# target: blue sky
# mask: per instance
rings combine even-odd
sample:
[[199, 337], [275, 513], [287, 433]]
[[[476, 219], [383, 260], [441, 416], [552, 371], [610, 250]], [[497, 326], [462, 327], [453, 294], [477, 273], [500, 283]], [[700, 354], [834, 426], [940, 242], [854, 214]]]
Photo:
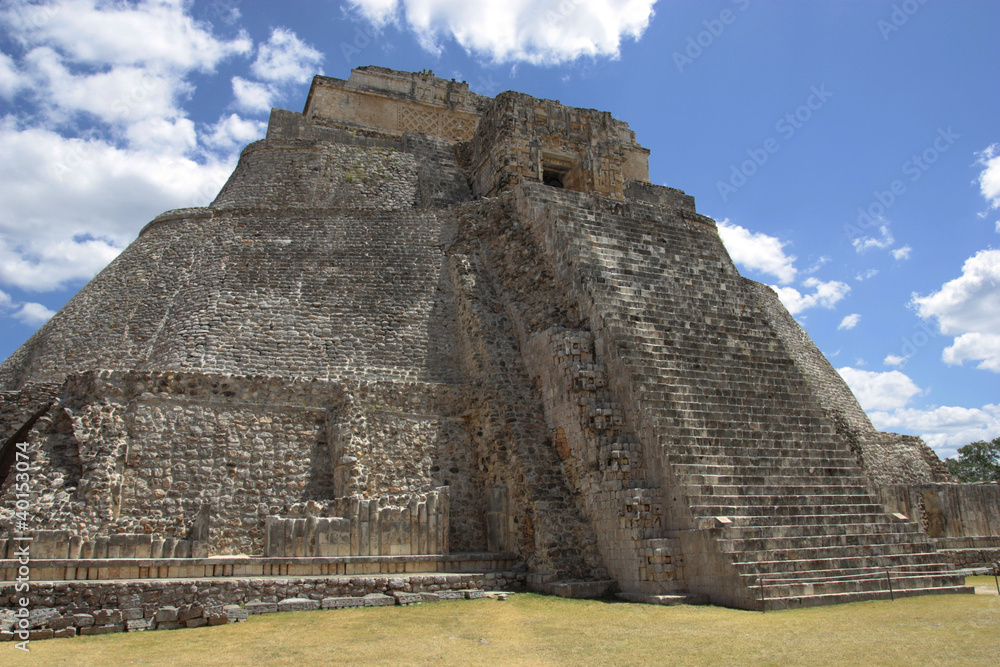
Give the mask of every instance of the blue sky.
[[6, 357], [133, 239], [144, 224], [165, 209], [209, 203], [229, 174], [243, 145], [264, 135], [269, 107], [302, 109], [313, 73], [346, 79], [352, 67], [371, 64], [465, 80], [474, 91], [490, 95], [509, 89], [609, 112], [630, 124], [650, 153], [650, 180], [694, 194], [699, 211], [719, 221], [721, 235], [743, 274], [771, 285], [849, 383], [879, 428], [922, 435], [944, 457], [970, 441], [1000, 435], [1000, 162], [1000, 5], [993, 0], [815, 1], [484, 0], [462, 4], [445, 0], [379, 0], [267, 2], [244, 0], [104, 2], [97, 0], [7, 1], [0, 5], [0, 268], [0, 355]]

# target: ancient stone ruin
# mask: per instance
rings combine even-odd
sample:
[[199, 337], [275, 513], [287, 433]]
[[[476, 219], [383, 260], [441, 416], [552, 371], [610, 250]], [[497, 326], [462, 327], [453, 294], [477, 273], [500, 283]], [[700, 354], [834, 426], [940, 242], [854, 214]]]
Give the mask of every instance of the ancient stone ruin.
[[[648, 154], [625, 124], [605, 113], [507, 91], [491, 99], [432, 75], [362, 67], [345, 80], [316, 76], [303, 113], [273, 110], [266, 138], [247, 146], [233, 175], [210, 206], [166, 212], [145, 226], [137, 240], [0, 367], [0, 482], [0, 581], [17, 579], [16, 549], [30, 537], [34, 605], [124, 607], [116, 595], [173, 605], [281, 602], [267, 577], [298, 577], [312, 594], [367, 595], [476, 586], [589, 597], [609, 593], [646, 602], [702, 601], [749, 609], [774, 608], [924, 593], [970, 592], [932, 537], [979, 541], [977, 549], [1000, 547], [1000, 497], [995, 484], [962, 491], [930, 449], [918, 439], [876, 431], [841, 378], [767, 287], [739, 276], [710, 219], [681, 191], [648, 183]], [[952, 534], [923, 499], [954, 486]], [[195, 600], [177, 579], [202, 582]], [[13, 606], [9, 583], [1, 585], [0, 606]]]

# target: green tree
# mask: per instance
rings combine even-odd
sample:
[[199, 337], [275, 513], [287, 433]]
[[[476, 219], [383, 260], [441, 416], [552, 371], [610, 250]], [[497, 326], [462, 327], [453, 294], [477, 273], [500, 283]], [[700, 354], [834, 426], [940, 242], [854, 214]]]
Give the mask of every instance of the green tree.
[[958, 451], [958, 458], [950, 458], [946, 461], [949, 471], [964, 482], [979, 482], [1000, 481], [1000, 436], [990, 441], [978, 441], [962, 447]]

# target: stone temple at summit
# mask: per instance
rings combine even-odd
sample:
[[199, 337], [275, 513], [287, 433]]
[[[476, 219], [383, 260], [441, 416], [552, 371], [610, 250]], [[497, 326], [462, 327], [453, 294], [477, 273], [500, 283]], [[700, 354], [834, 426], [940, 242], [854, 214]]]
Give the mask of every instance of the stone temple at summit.
[[[604, 113], [508, 91], [490, 98], [433, 75], [362, 66], [346, 80], [316, 76], [302, 113], [274, 109], [265, 138], [246, 147], [233, 174], [210, 206], [165, 212], [147, 225], [132, 244], [0, 367], [0, 559], [13, 553], [14, 535], [32, 533], [43, 580], [104, 579], [78, 573], [115, 558], [113, 579], [167, 580], [173, 576], [294, 574], [315, 579], [367, 574], [401, 577], [430, 572], [478, 572], [487, 582], [570, 596], [612, 595], [645, 602], [700, 601], [748, 609], [774, 608], [887, 597], [887, 570], [896, 595], [969, 591], [935, 538], [930, 497], [909, 490], [953, 483], [942, 463], [920, 439], [877, 431], [833, 368], [768, 287], [739, 276], [711, 219], [697, 213], [692, 196], [648, 182], [648, 156], [627, 124]], [[1000, 535], [995, 489], [963, 491], [962, 530], [951, 537]], [[27, 442], [32, 453], [31, 522], [16, 523], [15, 444]]]

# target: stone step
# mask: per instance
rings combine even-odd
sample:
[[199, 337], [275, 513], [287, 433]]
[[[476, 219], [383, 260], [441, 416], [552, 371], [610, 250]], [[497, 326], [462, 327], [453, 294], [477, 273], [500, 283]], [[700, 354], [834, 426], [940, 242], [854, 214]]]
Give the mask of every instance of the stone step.
[[743, 550], [723, 547], [723, 552], [732, 554], [736, 562], [760, 562], [765, 560], [769, 562], [791, 562], [854, 558], [869, 559], [883, 557], [895, 558], [910, 555], [921, 555], [932, 554], [937, 555], [932, 546], [925, 543], [891, 543], [860, 545], [843, 545], [791, 547], [767, 549], [754, 549], [750, 548]]
[[890, 553], [873, 556], [839, 556], [782, 560], [738, 560], [740, 554], [735, 554], [733, 565], [742, 573], [785, 575], [794, 572], [835, 571], [860, 568], [910, 566], [944, 566], [940, 555], [935, 551], [919, 553]]
[[727, 531], [742, 528], [765, 528], [794, 526], [799, 527], [805, 527], [822, 526], [824, 531], [834, 526], [853, 525], [866, 522], [877, 523], [888, 521], [889, 517], [880, 505], [876, 511], [870, 509], [864, 512], [849, 512], [837, 511], [842, 508], [832, 508], [829, 513], [811, 513], [789, 514], [772, 513], [752, 515], [742, 514], [712, 514], [699, 516], [725, 516], [733, 522]]
[[673, 464], [685, 464], [750, 466], [756, 469], [760, 466], [782, 468], [793, 464], [804, 467], [828, 467], [858, 470], [856, 459], [851, 453], [838, 448], [824, 449], [806, 449], [804, 443], [798, 442], [793, 446], [771, 447], [759, 442], [736, 441], [719, 444], [708, 445], [707, 438], [697, 438], [706, 444], [688, 443], [665, 447], [669, 461]]
[[739, 540], [768, 539], [803, 539], [817, 537], [842, 537], [885, 535], [906, 535], [914, 539], [929, 540], [913, 522], [890, 520], [884, 517], [875, 517], [872, 521], [864, 523], [849, 522], [820, 524], [815, 523], [795, 524], [743, 525], [736, 522], [725, 529], [725, 539]]
[[845, 467], [822, 464], [813, 466], [807, 465], [789, 465], [776, 470], [765, 470], [748, 465], [740, 466], [729, 463], [723, 463], [721, 458], [710, 463], [682, 463], [672, 462], [672, 470], [679, 481], [684, 482], [691, 478], [692, 483], [698, 483], [698, 476], [703, 476], [709, 484], [712, 478], [740, 478], [744, 476], [758, 475], [764, 477], [774, 477], [785, 476], [811, 478], [815, 475], [822, 478], [844, 475], [850, 475], [853, 479], [859, 474], [856, 466]]
[[964, 586], [964, 579], [955, 575], [937, 574], [926, 574], [905, 576], [890, 572], [890, 578], [886, 577], [885, 571], [876, 571], [868, 575], [859, 575], [855, 577], [825, 578], [794, 582], [787, 582], [765, 579], [752, 583], [751, 592], [766, 599], [777, 598], [785, 598], [871, 591], [885, 591], [888, 596], [891, 584], [893, 594], [900, 590], [924, 590], [945, 587]]
[[701, 499], [731, 497], [757, 498], [762, 497], [794, 497], [817, 496], [821, 497], [840, 496], [862, 497], [872, 499], [867, 487], [857, 484], [849, 484], [850, 480], [841, 479], [841, 484], [817, 482], [810, 484], [754, 484], [750, 483], [732, 484], [716, 484], [684, 485], [684, 490], [688, 497]]
[[787, 475], [781, 474], [767, 475], [760, 471], [752, 471], [742, 474], [725, 474], [681, 473], [676, 475], [678, 482], [684, 485], [707, 485], [715, 487], [730, 485], [767, 485], [780, 487], [803, 486], [818, 484], [826, 484], [836, 486], [858, 486], [861, 479], [851, 474], [846, 474], [842, 471], [854, 472], [849, 469], [824, 469], [828, 470], [836, 470], [841, 472], [826, 472], [810, 475]]
[[831, 534], [827, 533], [795, 536], [784, 536], [780, 535], [749, 538], [730, 538], [728, 528], [725, 532], [726, 537], [716, 540], [725, 552], [775, 552], [780, 550], [814, 548], [865, 548], [889, 545], [897, 545], [907, 548], [918, 546], [925, 551], [935, 548], [930, 538], [918, 533], [885, 532], [877, 533], [849, 533]]
[[[794, 520], [793, 517], [804, 517], [808, 519], [815, 519], [815, 523], [846, 523], [851, 520], [857, 521], [859, 515], [879, 515], [885, 518], [885, 508], [874, 503], [858, 504], [831, 503], [826, 505], [750, 505], [730, 503], [721, 503], [715, 504], [700, 503], [691, 505], [691, 512], [696, 516], [723, 516], [733, 520], [749, 517], [760, 517], [792, 519], [781, 523], [808, 523], [808, 521]], [[826, 516], [839, 518], [824, 521], [819, 518]], [[748, 525], [748, 521], [738, 521], [742, 525]], [[767, 522], [761, 522], [754, 525], [767, 525]]]
[[961, 585], [925, 587], [895, 590], [891, 593], [887, 590], [879, 590], [822, 594], [816, 595], [801, 595], [790, 597], [775, 597], [766, 599], [766, 610], [776, 610], [800, 608], [872, 600], [885, 600], [915, 596], [941, 594], [974, 594], [974, 587]]
[[689, 500], [692, 505], [712, 505], [753, 508], [808, 507], [835, 505], [872, 505], [876, 507], [880, 507], [869, 493], [832, 493], [818, 494], [792, 494], [766, 495], [752, 494], [745, 495], [727, 494], [719, 494], [702, 496], [695, 494], [689, 495]]

